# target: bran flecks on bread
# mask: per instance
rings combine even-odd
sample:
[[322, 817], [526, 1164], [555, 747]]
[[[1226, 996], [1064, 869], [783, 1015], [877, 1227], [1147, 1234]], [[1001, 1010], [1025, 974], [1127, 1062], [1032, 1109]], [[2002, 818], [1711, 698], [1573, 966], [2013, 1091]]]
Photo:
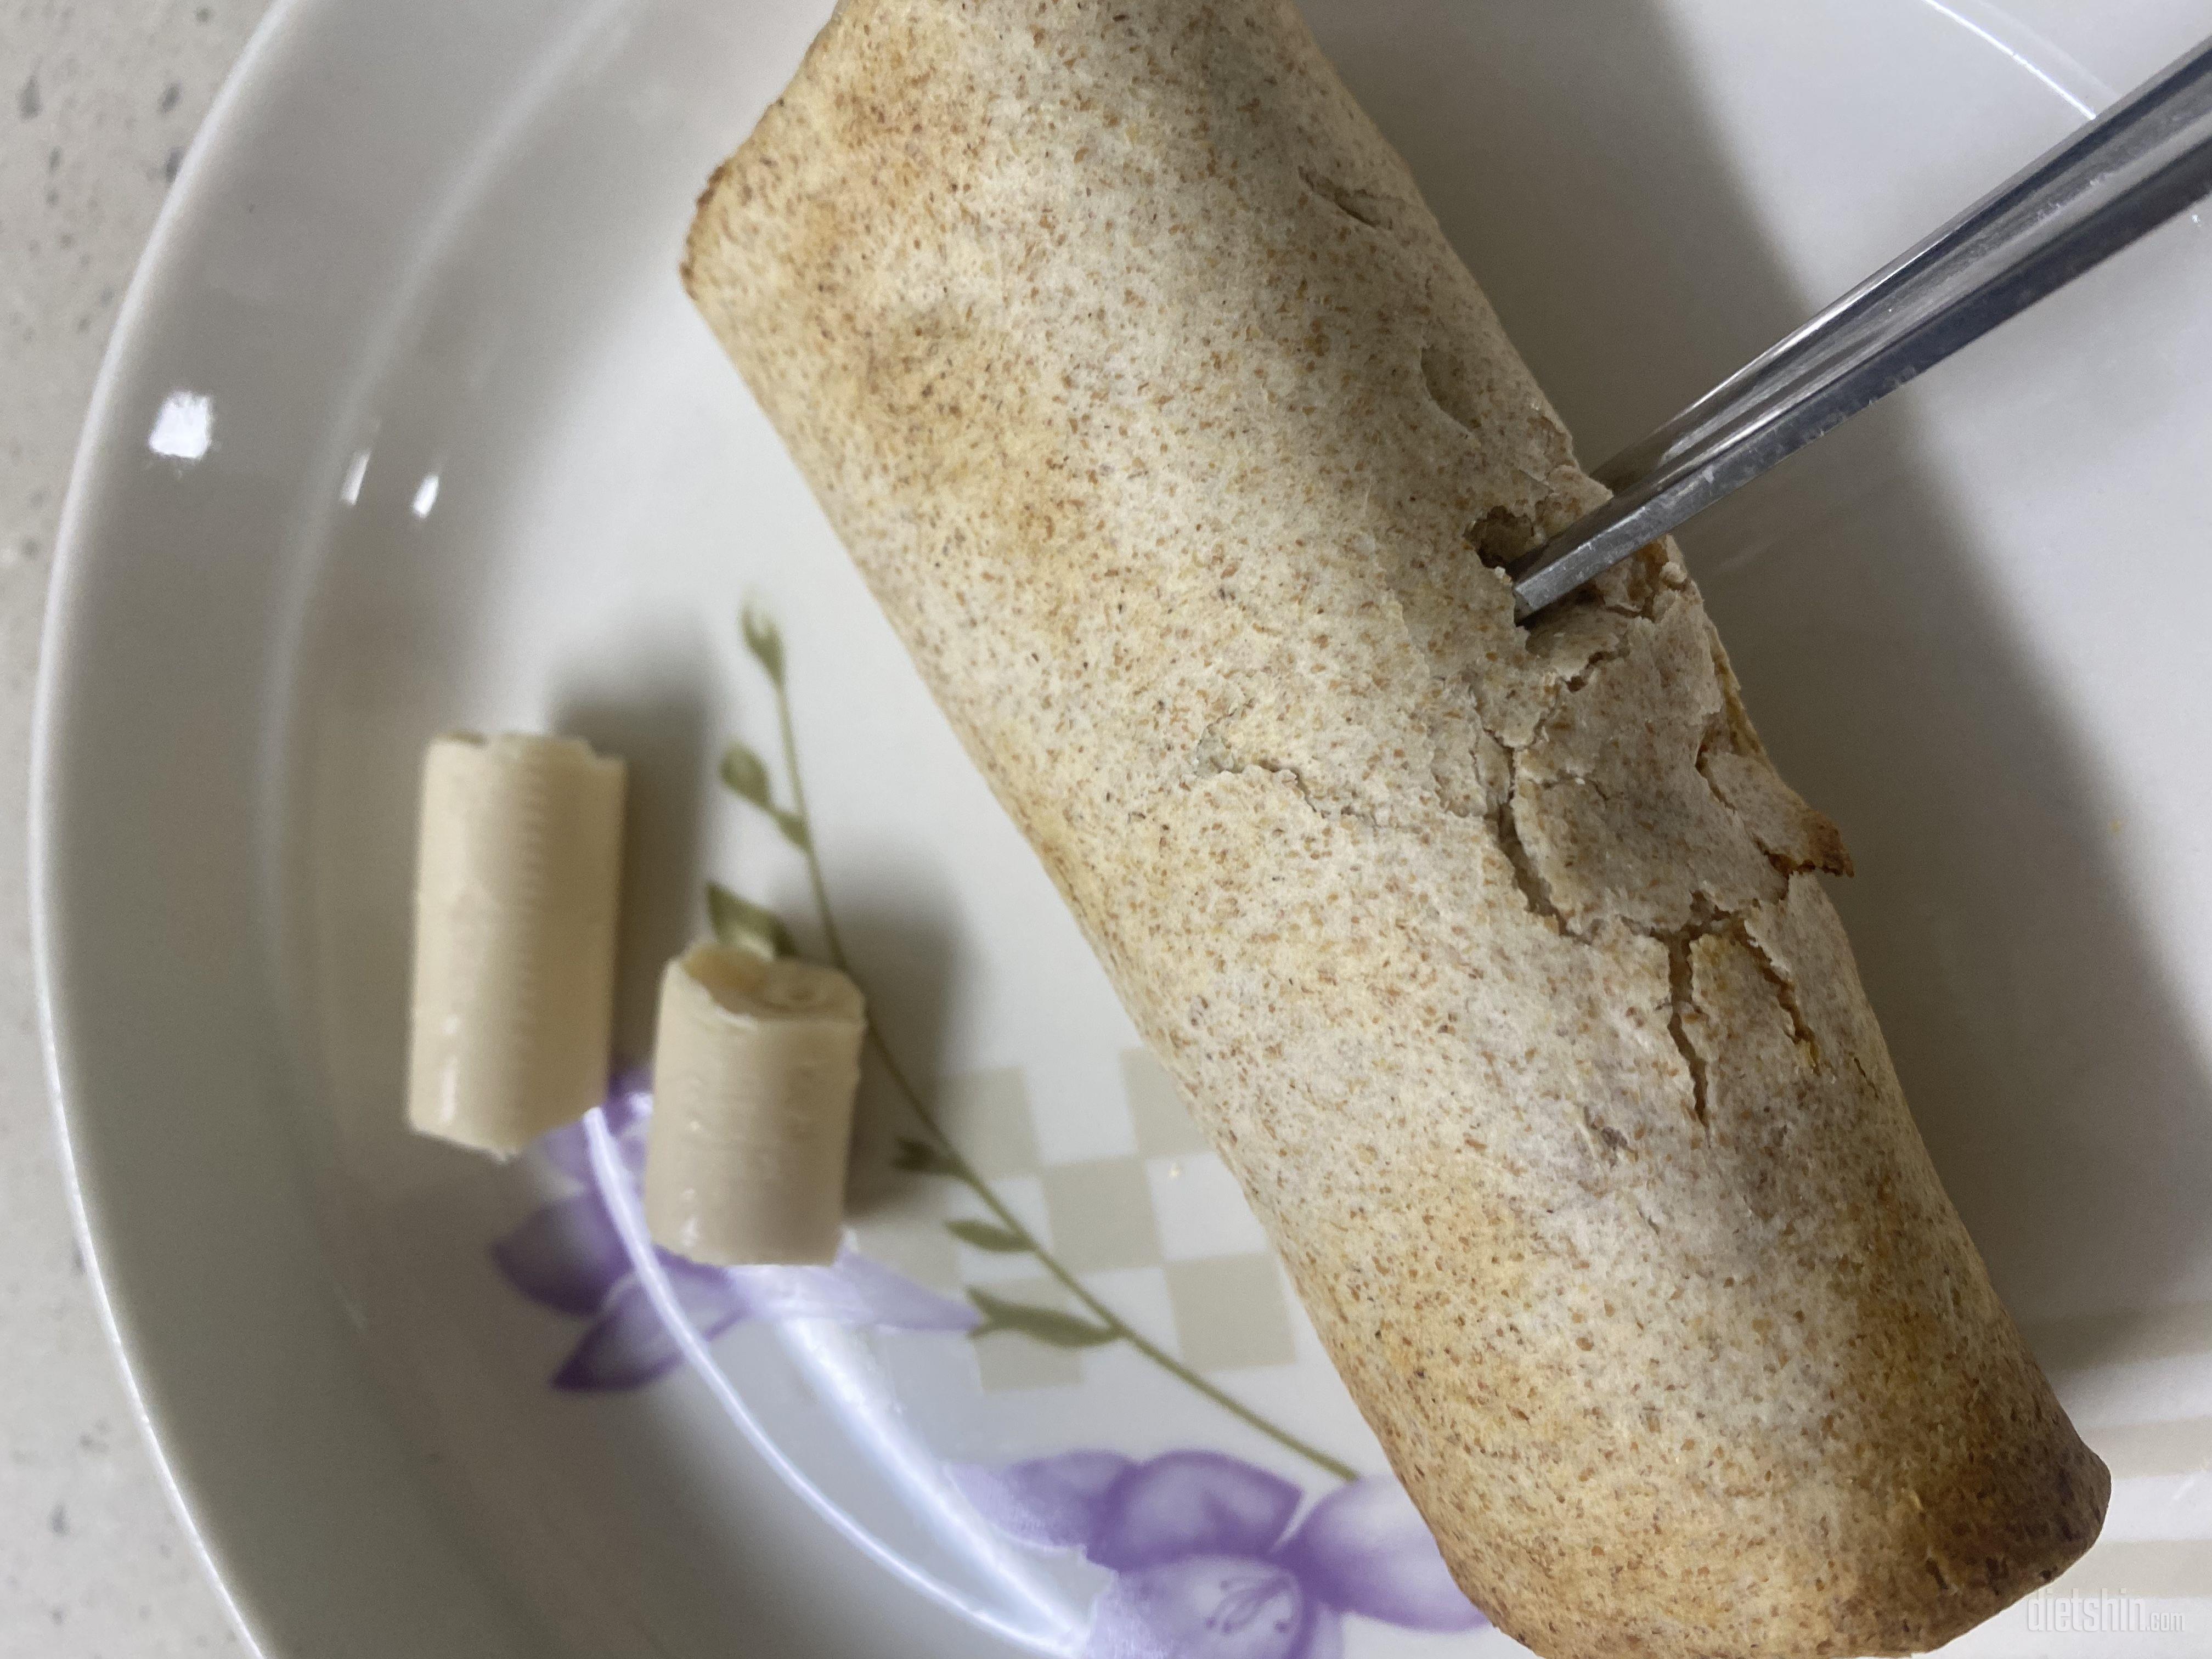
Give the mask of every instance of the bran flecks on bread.
[[1504, 1630], [1553, 1659], [1876, 1655], [1933, 1647], [2052, 1577], [2094, 1540], [2109, 1487], [2026, 1350], [1923, 1151], [1818, 872], [1849, 868], [1837, 831], [1775, 775], [1680, 557], [1659, 545], [1524, 630], [1498, 566], [1601, 496], [1398, 158], [1349, 96], [1287, 0], [846, 0], [786, 94], [708, 186], [690, 236], [684, 280], [799, 464], [976, 763], [1024, 830], [1286, 1260], [1334, 1358], [1467, 1591]]

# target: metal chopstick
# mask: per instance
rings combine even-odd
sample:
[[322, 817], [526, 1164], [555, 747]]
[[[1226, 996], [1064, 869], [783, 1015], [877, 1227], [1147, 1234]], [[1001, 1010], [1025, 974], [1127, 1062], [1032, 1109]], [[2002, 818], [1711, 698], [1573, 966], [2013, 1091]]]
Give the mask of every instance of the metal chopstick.
[[2212, 191], [2212, 42], [2207, 40], [1661, 427], [1599, 469], [1596, 476], [1616, 490], [1615, 497], [1510, 567], [1519, 617], [1531, 616], [1917, 375]]

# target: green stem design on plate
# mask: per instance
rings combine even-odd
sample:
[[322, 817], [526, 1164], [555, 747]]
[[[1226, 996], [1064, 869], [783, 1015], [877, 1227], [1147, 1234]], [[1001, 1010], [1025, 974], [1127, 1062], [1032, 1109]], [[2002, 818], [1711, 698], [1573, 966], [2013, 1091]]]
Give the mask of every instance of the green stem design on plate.
[[[975, 1334], [1012, 1331], [1061, 1346], [1081, 1347], [1124, 1341], [1157, 1366], [1255, 1430], [1340, 1480], [1358, 1480], [1357, 1470], [1295, 1436], [1224, 1390], [1136, 1331], [1056, 1258], [1006, 1205], [954, 1144], [871, 1019], [866, 1040], [892, 1085], [929, 1139], [902, 1143], [900, 1167], [945, 1176], [965, 1185], [990, 1212], [999, 1233], [969, 1240], [988, 1249], [1029, 1254], [1097, 1322], [1095, 1326], [1057, 1311], [1007, 1302], [988, 1292], [969, 1291], [984, 1318]], [[734, 747], [725, 759], [721, 776], [732, 790], [769, 817], [803, 858], [829, 960], [858, 981], [836, 925], [823, 866], [812, 835], [799, 764], [781, 638], [773, 621], [748, 607], [741, 623], [745, 646], [774, 686], [782, 763], [791, 806], [787, 811], [775, 806], [765, 769], [750, 750]], [[735, 923], [748, 943], [763, 944], [773, 918], [719, 889], [711, 889], [709, 903], [724, 911], [734, 907], [745, 919]]]

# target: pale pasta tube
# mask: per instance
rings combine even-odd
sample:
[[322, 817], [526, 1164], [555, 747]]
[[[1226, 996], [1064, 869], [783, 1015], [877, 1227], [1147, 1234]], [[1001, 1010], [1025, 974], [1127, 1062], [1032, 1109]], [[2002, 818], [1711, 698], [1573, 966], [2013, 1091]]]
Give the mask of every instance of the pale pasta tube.
[[829, 1262], [836, 1255], [842, 1227], [846, 1168], [865, 1019], [861, 993], [836, 969], [791, 959], [772, 960], [714, 944], [700, 944], [671, 963], [663, 979], [654, 1057], [655, 1091], [644, 1183], [647, 1222], [657, 1243], [692, 1259], [718, 1265]]
[[420, 819], [409, 1096], [409, 1121], [416, 1131], [506, 1156], [545, 1131], [576, 1120], [602, 1097], [609, 1068], [625, 767], [573, 738], [460, 733], [436, 738], [425, 757]]

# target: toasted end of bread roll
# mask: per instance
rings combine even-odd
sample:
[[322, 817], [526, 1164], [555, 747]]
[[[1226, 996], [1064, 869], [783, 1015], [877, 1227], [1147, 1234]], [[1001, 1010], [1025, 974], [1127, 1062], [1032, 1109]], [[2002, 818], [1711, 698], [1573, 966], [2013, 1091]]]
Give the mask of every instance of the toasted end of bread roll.
[[649, 1129], [644, 1187], [647, 1225], [657, 1243], [694, 1260], [717, 1265], [830, 1262], [837, 1252], [865, 1015], [861, 994], [850, 979], [834, 968], [702, 943], [670, 963], [663, 980], [654, 1059], [655, 1106]]
[[609, 1071], [625, 767], [571, 738], [459, 733], [434, 740], [425, 755], [419, 829], [408, 1114], [415, 1130], [505, 1157], [541, 1133], [579, 1118], [604, 1096]]
[[1284, 1255], [1331, 1354], [1468, 1594], [1504, 1629], [1552, 1659], [1800, 1659], [1932, 1648], [2055, 1576], [2096, 1536], [2109, 1487], [2020, 1340], [1917, 1134], [1820, 874], [1850, 868], [1836, 830], [1775, 775], [1698, 595], [1671, 544], [1653, 547], [1528, 628], [1516, 625], [1503, 564], [1602, 497], [1407, 172], [1324, 61], [1289, 0], [844, 1], [792, 85], [702, 198], [684, 268], [689, 290], [776, 426], [970, 754], [1026, 834]]

